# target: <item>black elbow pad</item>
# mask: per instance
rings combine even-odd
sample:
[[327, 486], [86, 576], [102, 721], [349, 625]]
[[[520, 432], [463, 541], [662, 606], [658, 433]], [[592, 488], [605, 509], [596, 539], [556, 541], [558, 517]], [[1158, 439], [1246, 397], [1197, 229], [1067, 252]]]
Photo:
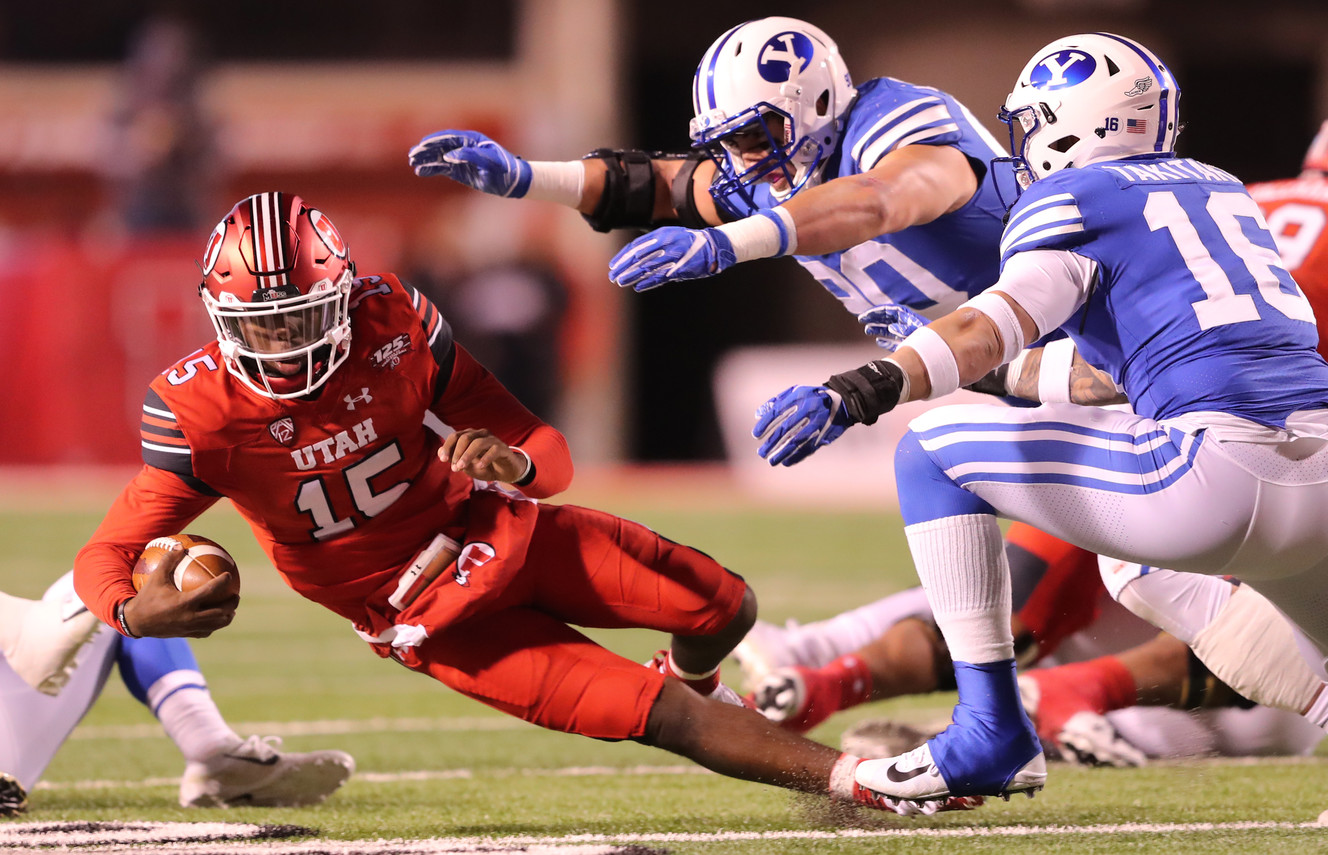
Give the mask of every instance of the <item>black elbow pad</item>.
[[647, 228], [651, 227], [655, 201], [655, 178], [650, 154], [640, 151], [620, 151], [608, 149], [597, 149], [582, 159], [600, 159], [606, 166], [604, 190], [593, 212], [583, 216], [595, 231], [603, 232], [626, 227]]

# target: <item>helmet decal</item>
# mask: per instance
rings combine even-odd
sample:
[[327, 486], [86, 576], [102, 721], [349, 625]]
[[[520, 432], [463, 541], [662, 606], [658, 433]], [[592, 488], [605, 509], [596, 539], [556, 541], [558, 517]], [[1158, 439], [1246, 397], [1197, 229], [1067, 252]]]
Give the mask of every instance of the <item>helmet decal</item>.
[[807, 68], [811, 62], [814, 52], [814, 47], [810, 39], [803, 33], [789, 31], [778, 34], [767, 40], [760, 50], [757, 61], [757, 70], [764, 80], [774, 83], [786, 82]]
[[1029, 85], [1041, 90], [1056, 90], [1079, 84], [1091, 77], [1097, 66], [1096, 61], [1088, 54], [1079, 50], [1071, 49], [1059, 51], [1043, 58], [1035, 63], [1029, 75]]
[[309, 213], [310, 220], [315, 232], [331, 252], [338, 258], [345, 258], [347, 253], [346, 244], [331, 221], [317, 209], [311, 209]]
[[221, 253], [227, 226], [227, 220], [223, 219], [215, 228], [206, 245], [203, 259], [202, 272], [205, 278], [211, 273], [215, 266]]

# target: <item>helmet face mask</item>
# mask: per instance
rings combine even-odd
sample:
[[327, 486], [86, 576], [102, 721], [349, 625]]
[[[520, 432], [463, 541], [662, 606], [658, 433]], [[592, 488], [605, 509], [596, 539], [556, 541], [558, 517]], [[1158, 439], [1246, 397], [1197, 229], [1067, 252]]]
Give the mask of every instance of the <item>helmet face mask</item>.
[[300, 398], [319, 388], [350, 353], [349, 299], [355, 271], [340, 235], [325, 215], [290, 194], [257, 194], [237, 204], [215, 229], [205, 249], [200, 294], [214, 327], [227, 369], [257, 394], [276, 399]]
[[1179, 130], [1178, 109], [1180, 89], [1168, 67], [1141, 43], [1105, 32], [1059, 38], [1036, 53], [1020, 75], [998, 116], [1010, 128], [1011, 158], [1020, 189], [1060, 169], [1079, 167], [1103, 160], [1174, 151], [1175, 137]]
[[[819, 29], [795, 18], [774, 17], [748, 22], [725, 33], [708, 49], [695, 74], [693, 90], [694, 117], [689, 128], [694, 147], [708, 154], [719, 170], [710, 191], [731, 214], [748, 216], [757, 206], [750, 192], [757, 183], [771, 183], [775, 197], [782, 201], [819, 180], [821, 171], [835, 150], [844, 117], [856, 93], [834, 42]], [[732, 200], [735, 195], [748, 210], [733, 209]]]

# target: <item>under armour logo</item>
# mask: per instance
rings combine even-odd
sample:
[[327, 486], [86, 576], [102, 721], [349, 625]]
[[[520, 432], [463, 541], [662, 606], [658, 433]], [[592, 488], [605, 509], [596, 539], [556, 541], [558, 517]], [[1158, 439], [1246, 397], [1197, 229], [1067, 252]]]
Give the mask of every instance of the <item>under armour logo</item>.
[[362, 387], [360, 396], [345, 395], [344, 399], [347, 405], [348, 410], [356, 410], [356, 403], [368, 403], [373, 400], [368, 387]]

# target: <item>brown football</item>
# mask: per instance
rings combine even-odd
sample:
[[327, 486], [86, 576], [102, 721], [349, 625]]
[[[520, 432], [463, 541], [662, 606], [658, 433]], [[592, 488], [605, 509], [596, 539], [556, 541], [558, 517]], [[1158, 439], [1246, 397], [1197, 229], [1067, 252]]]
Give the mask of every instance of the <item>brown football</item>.
[[187, 592], [207, 583], [214, 577], [228, 572], [230, 576], [229, 595], [239, 595], [240, 581], [237, 564], [232, 556], [220, 545], [208, 538], [191, 534], [180, 534], [156, 538], [147, 544], [137, 561], [133, 570], [132, 581], [136, 590], [141, 590], [149, 574], [153, 573], [167, 554], [166, 544], [173, 541], [185, 547], [186, 554], [174, 570], [171, 580], [180, 591]]

